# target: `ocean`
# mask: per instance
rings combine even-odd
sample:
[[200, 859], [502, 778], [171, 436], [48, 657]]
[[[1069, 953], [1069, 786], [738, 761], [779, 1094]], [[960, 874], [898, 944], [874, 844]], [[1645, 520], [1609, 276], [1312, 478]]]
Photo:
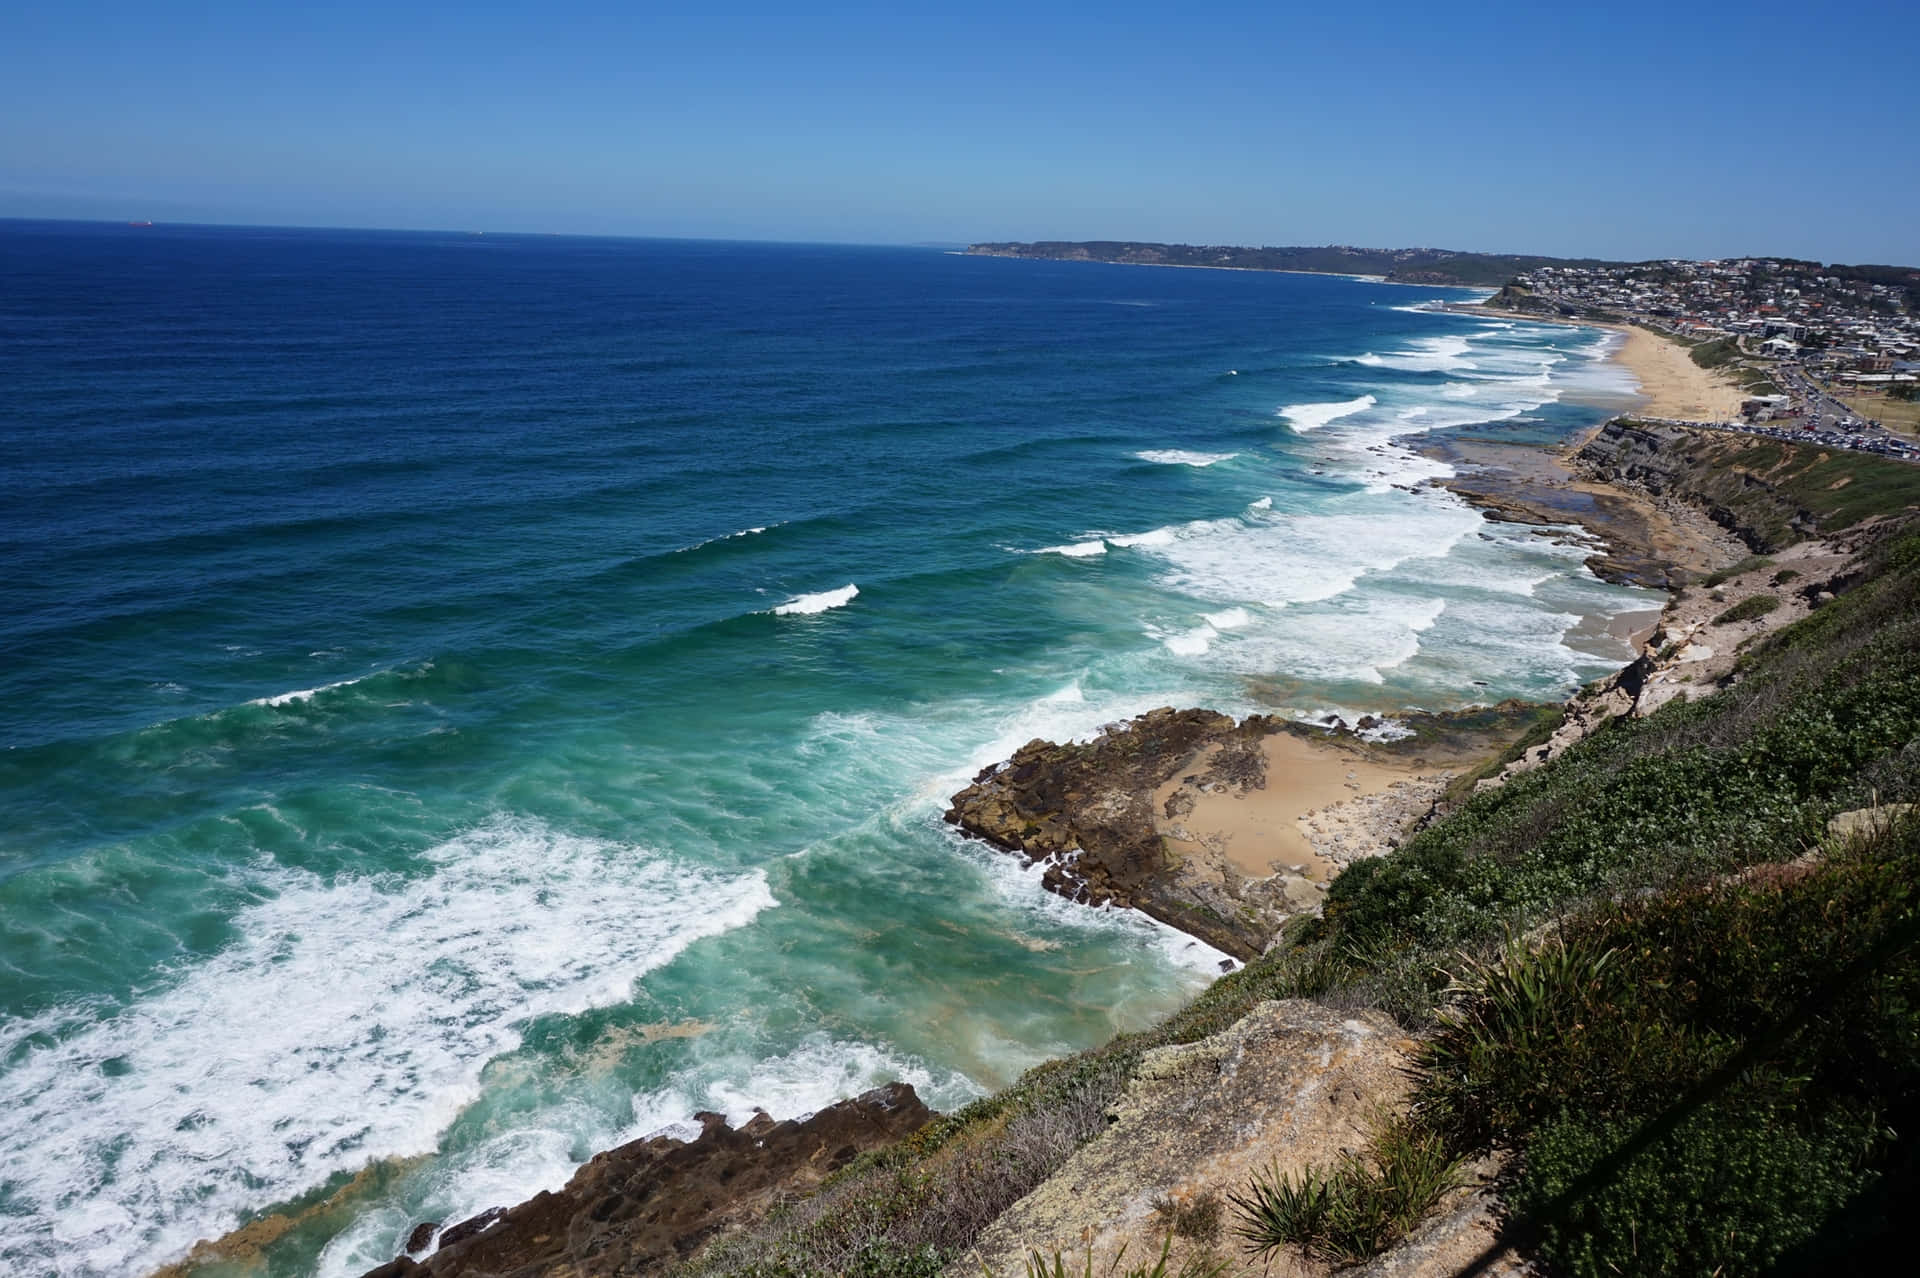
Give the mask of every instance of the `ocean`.
[[939, 813], [972, 774], [1033, 737], [1066, 738], [1161, 704], [1313, 717], [1557, 696], [1631, 658], [1603, 620], [1658, 598], [1592, 578], [1583, 537], [1490, 523], [1424, 480], [1446, 470], [1396, 440], [1442, 430], [1548, 443], [1603, 418], [1633, 391], [1600, 331], [1463, 317], [1430, 307], [1477, 294], [1329, 277], [1004, 260], [914, 248], [0, 222], [0, 539], [0, 1267], [17, 1274], [140, 1275], [269, 1212], [265, 1246], [218, 1273], [354, 1275], [393, 1256], [416, 1221], [449, 1221], [559, 1185], [592, 1152], [715, 1111], [795, 1116], [896, 1077], [952, 1109], [1040, 1062], [1159, 1020], [1216, 974], [1219, 954], [1132, 912], [1090, 911], [1046, 895], [1014, 860], [953, 837]]

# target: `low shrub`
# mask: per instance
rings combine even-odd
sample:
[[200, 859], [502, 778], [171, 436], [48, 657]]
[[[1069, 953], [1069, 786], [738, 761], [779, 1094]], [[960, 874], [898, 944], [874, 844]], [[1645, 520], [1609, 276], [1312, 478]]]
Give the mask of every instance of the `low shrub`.
[[1632, 1125], [1569, 1116], [1547, 1123], [1529, 1144], [1527, 1173], [1512, 1196], [1515, 1209], [1538, 1221], [1538, 1249], [1553, 1271], [1575, 1278], [1613, 1278], [1621, 1274], [1758, 1274], [1768, 1272], [1790, 1249], [1809, 1240], [1870, 1179], [1857, 1154], [1869, 1134], [1853, 1125], [1805, 1134], [1786, 1115], [1713, 1107], [1698, 1113], [1564, 1206], [1559, 1201], [1632, 1136]]
[[1716, 587], [1736, 576], [1772, 565], [1773, 561], [1770, 557], [1757, 555], [1747, 557], [1734, 564], [1711, 573], [1701, 580], [1703, 585], [1710, 587]]
[[1168, 1196], [1159, 1197], [1151, 1205], [1156, 1219], [1169, 1235], [1200, 1242], [1216, 1242], [1220, 1232], [1222, 1220], [1222, 1202], [1217, 1192], [1208, 1189], [1183, 1202]]
[[[1229, 1265], [1210, 1254], [1189, 1255], [1176, 1267], [1171, 1264], [1172, 1233], [1164, 1241], [1157, 1261], [1150, 1265], [1133, 1266], [1124, 1272], [1124, 1278], [1218, 1278], [1229, 1270]], [[1025, 1278], [1076, 1278], [1060, 1253], [1056, 1252], [1050, 1261], [1037, 1252], [1030, 1255], [1025, 1265]], [[1094, 1278], [1093, 1255], [1089, 1249], [1079, 1278]], [[1123, 1246], [1121, 1255], [1115, 1257], [1103, 1274], [1103, 1278], [1116, 1272], [1126, 1250]], [[991, 1271], [982, 1266], [987, 1278], [993, 1278]]]
[[1756, 594], [1745, 599], [1722, 612], [1714, 620], [1716, 624], [1728, 624], [1753, 620], [1775, 611], [1780, 605], [1780, 600], [1775, 596], [1767, 594]]
[[1897, 1225], [1886, 1212], [1848, 1221], [1846, 1208], [1891, 1174], [1910, 1196], [1920, 1116], [1920, 822], [1910, 821], [1833, 852], [1830, 864], [1765, 866], [1732, 881], [1615, 903], [1570, 925], [1574, 935], [1531, 948], [1512, 944], [1496, 960], [1465, 963], [1435, 1037], [1422, 1050], [1415, 1114], [1459, 1151], [1493, 1143], [1521, 1151], [1521, 1170], [1510, 1195], [1529, 1237], [1557, 1272], [1595, 1276], [1622, 1273], [1759, 1273], [1817, 1238], [1857, 1243]]
[[1346, 1154], [1328, 1171], [1305, 1169], [1297, 1177], [1272, 1170], [1255, 1176], [1245, 1191], [1228, 1195], [1240, 1215], [1233, 1231], [1264, 1260], [1292, 1245], [1310, 1256], [1342, 1265], [1368, 1259], [1407, 1235], [1444, 1194], [1459, 1184], [1459, 1163], [1438, 1134], [1405, 1122], [1392, 1122], [1380, 1129], [1367, 1156]]

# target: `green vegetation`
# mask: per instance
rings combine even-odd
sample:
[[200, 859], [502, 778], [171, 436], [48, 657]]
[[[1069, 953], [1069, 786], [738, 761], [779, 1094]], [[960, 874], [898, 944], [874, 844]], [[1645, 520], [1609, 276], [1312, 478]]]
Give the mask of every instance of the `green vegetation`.
[[1722, 338], [1697, 344], [1690, 350], [1690, 357], [1695, 364], [1706, 369], [1718, 368], [1741, 358], [1742, 354], [1734, 338]]
[[1920, 828], [1910, 827], [1868, 845], [1837, 850], [1826, 865], [1769, 866], [1767, 873], [1599, 908], [1532, 950], [1519, 945], [1476, 973], [1424, 1052], [1423, 1117], [1458, 1145], [1500, 1144], [1526, 1154], [1511, 1195], [1553, 1269], [1573, 1274], [1763, 1272], [1805, 1243], [1844, 1252], [1885, 1221], [1846, 1219], [1847, 1205], [1915, 1184], [1910, 1159], [1915, 1121], [1920, 1121], [1920, 1010], [1913, 998], [1920, 990]]
[[[1135, 1266], [1125, 1271], [1125, 1278], [1216, 1278], [1228, 1270], [1227, 1263], [1208, 1257], [1189, 1257], [1176, 1268], [1169, 1266], [1172, 1238], [1170, 1233], [1163, 1245], [1157, 1262], [1149, 1266]], [[1074, 1278], [1061, 1254], [1056, 1252], [1051, 1261], [1035, 1252], [1025, 1263], [1025, 1278]], [[1080, 1278], [1093, 1278], [1093, 1256], [1089, 1250]], [[1121, 1257], [1117, 1257], [1102, 1276], [1113, 1274], [1117, 1269]], [[985, 1278], [994, 1278], [987, 1269]]]
[[1771, 566], [1773, 561], [1770, 557], [1757, 555], [1746, 557], [1736, 563], [1713, 572], [1704, 577], [1700, 584], [1708, 588], [1717, 587], [1733, 578], [1755, 570]]
[[1309, 1255], [1341, 1265], [1366, 1260], [1409, 1234], [1439, 1199], [1459, 1183], [1459, 1162], [1438, 1132], [1398, 1121], [1381, 1130], [1367, 1156], [1348, 1153], [1327, 1173], [1307, 1169], [1296, 1178], [1271, 1170], [1255, 1177], [1245, 1193], [1231, 1196], [1242, 1217], [1235, 1231], [1253, 1252], [1265, 1261], [1292, 1245]]
[[[1325, 1257], [1357, 1257], [1408, 1230], [1451, 1182], [1459, 1159], [1508, 1151], [1509, 1237], [1571, 1275], [1862, 1271], [1898, 1224], [1889, 1205], [1920, 1196], [1920, 824], [1911, 821], [1845, 846], [1827, 834], [1828, 819], [1851, 808], [1920, 801], [1920, 535], [1914, 522], [1882, 534], [1859, 584], [1800, 622], [1753, 644], [1736, 683], [1638, 720], [1617, 720], [1546, 765], [1469, 799], [1389, 856], [1357, 864], [1333, 883], [1323, 917], [1299, 921], [1265, 957], [1220, 980], [1162, 1026], [1040, 1068], [894, 1148], [859, 1159], [818, 1194], [708, 1253], [695, 1273], [929, 1275], [963, 1258], [979, 1231], [1105, 1127], [1104, 1115], [1147, 1049], [1218, 1033], [1266, 998], [1312, 997], [1339, 1007], [1383, 1007], [1426, 1038], [1412, 1112], [1387, 1124], [1369, 1152], [1303, 1177], [1262, 1176], [1236, 1195], [1227, 1228], [1258, 1252], [1299, 1245]], [[1816, 469], [1781, 449], [1773, 467]]]
[[1730, 524], [1749, 545], [1768, 551], [1783, 548], [1814, 530], [1829, 532], [1851, 527], [1874, 516], [1900, 513], [1920, 503], [1920, 468], [1867, 454], [1767, 438], [1711, 430], [1683, 431], [1642, 424], [1643, 429], [1663, 432], [1661, 450], [1678, 494], [1715, 511], [1715, 518]]
[[1758, 594], [1749, 597], [1727, 609], [1714, 618], [1714, 623], [1723, 625], [1753, 620], [1775, 611], [1780, 605], [1780, 600], [1774, 595]]

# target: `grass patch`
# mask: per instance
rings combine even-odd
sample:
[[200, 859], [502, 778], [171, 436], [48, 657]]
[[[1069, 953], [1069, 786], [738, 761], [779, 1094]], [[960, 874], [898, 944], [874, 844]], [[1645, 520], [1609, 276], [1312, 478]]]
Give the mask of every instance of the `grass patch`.
[[[1168, 1234], [1157, 1261], [1151, 1264], [1135, 1266], [1124, 1271], [1124, 1278], [1217, 1278], [1229, 1271], [1228, 1265], [1209, 1254], [1189, 1256], [1176, 1267], [1171, 1264], [1172, 1235]], [[1024, 1267], [1025, 1278], [1094, 1278], [1093, 1257], [1089, 1250], [1082, 1271], [1077, 1275], [1068, 1268], [1063, 1256], [1057, 1251], [1050, 1261], [1037, 1252], [1029, 1256]], [[1107, 1269], [1102, 1272], [1103, 1276], [1115, 1274], [1124, 1255], [1124, 1245], [1121, 1256], [1116, 1256]], [[993, 1278], [991, 1271], [982, 1267], [987, 1278]]]
[[1882, 395], [1854, 395], [1848, 396], [1845, 401], [1850, 411], [1864, 420], [1877, 420], [1896, 432], [1909, 436], [1920, 434], [1920, 400], [1904, 400]]
[[1735, 339], [1729, 337], [1707, 341], [1694, 345], [1688, 353], [1695, 364], [1704, 369], [1717, 368], [1743, 357]]
[[1184, 1202], [1165, 1195], [1152, 1202], [1152, 1210], [1163, 1231], [1169, 1235], [1195, 1241], [1210, 1243], [1218, 1240], [1222, 1222], [1222, 1204], [1219, 1194], [1208, 1189]]
[[1602, 907], [1536, 949], [1515, 945], [1491, 964], [1470, 965], [1438, 1033], [1423, 1051], [1419, 1113], [1456, 1148], [1500, 1143], [1525, 1155], [1511, 1198], [1556, 1273], [1763, 1273], [1802, 1245], [1840, 1252], [1872, 1246], [1872, 1223], [1849, 1219], [1846, 1207], [1865, 1196], [1918, 1189], [1910, 1161], [1920, 1106], [1920, 854], [1920, 825], [1910, 823], [1817, 867], [1803, 866]]
[[1703, 578], [1701, 584], [1707, 587], [1717, 587], [1734, 577], [1759, 569], [1771, 566], [1774, 560], [1766, 556], [1749, 556], [1734, 564], [1716, 571]]
[[1337, 1264], [1351, 1264], [1370, 1258], [1410, 1233], [1439, 1199], [1459, 1183], [1459, 1162], [1437, 1133], [1398, 1121], [1381, 1129], [1367, 1155], [1346, 1154], [1326, 1172], [1307, 1169], [1295, 1177], [1272, 1170], [1255, 1176], [1245, 1191], [1230, 1196], [1241, 1217], [1234, 1229], [1249, 1249], [1265, 1261], [1289, 1247], [1298, 1247], [1308, 1255]]
[[1722, 612], [1714, 618], [1714, 623], [1721, 625], [1749, 621], [1769, 614], [1781, 606], [1778, 597], [1768, 594], [1756, 594], [1743, 600]]
[[1670, 461], [1673, 493], [1714, 511], [1714, 518], [1736, 532], [1751, 547], [1761, 553], [1779, 550], [1813, 532], [1847, 529], [1872, 516], [1901, 514], [1920, 503], [1920, 467], [1869, 454], [1822, 448], [1818, 445], [1713, 431], [1672, 431], [1665, 434], [1660, 450]]

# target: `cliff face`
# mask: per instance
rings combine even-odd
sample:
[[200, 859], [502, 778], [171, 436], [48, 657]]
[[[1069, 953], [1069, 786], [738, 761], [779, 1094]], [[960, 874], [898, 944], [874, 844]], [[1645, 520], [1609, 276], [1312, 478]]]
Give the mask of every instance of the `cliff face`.
[[1849, 526], [1866, 517], [1898, 507], [1914, 495], [1914, 484], [1905, 495], [1894, 490], [1903, 477], [1899, 469], [1866, 457], [1757, 436], [1619, 419], [1606, 424], [1574, 457], [1593, 476], [1699, 509], [1758, 553], [1770, 553], [1808, 536]]
[[[1103, 1274], [1124, 1255], [1131, 1264], [1150, 1263], [1165, 1242], [1171, 1249], [1169, 1273], [1185, 1262], [1221, 1264], [1232, 1275], [1324, 1275], [1330, 1266], [1286, 1254], [1266, 1263], [1239, 1247], [1226, 1226], [1227, 1196], [1242, 1191], [1256, 1174], [1297, 1174], [1333, 1165], [1344, 1151], [1365, 1147], [1384, 1114], [1403, 1105], [1410, 1086], [1411, 1042], [1390, 1018], [1376, 1011], [1348, 1015], [1302, 999], [1261, 1003], [1226, 1030], [1198, 1041], [1148, 1051], [1108, 1116], [1109, 1127], [983, 1232], [970, 1256], [947, 1267], [948, 1278], [979, 1274], [1018, 1275], [1031, 1255], [1082, 1258]], [[1483, 1179], [1469, 1174], [1425, 1227], [1392, 1254], [1392, 1266], [1379, 1272], [1439, 1277], [1456, 1273], [1494, 1240], [1492, 1199]], [[1502, 1255], [1488, 1273], [1511, 1273], [1511, 1261]]]
[[1763, 636], [1801, 620], [1856, 582], [1862, 570], [1859, 557], [1873, 534], [1869, 530], [1801, 542], [1740, 572], [1729, 569], [1706, 579], [1710, 583], [1681, 588], [1669, 602], [1639, 657], [1621, 670], [1580, 690], [1566, 703], [1559, 726], [1496, 773], [1476, 783], [1477, 790], [1495, 789], [1513, 776], [1541, 766], [1618, 718], [1645, 718], [1672, 701], [1706, 696], [1737, 679], [1740, 655]]

